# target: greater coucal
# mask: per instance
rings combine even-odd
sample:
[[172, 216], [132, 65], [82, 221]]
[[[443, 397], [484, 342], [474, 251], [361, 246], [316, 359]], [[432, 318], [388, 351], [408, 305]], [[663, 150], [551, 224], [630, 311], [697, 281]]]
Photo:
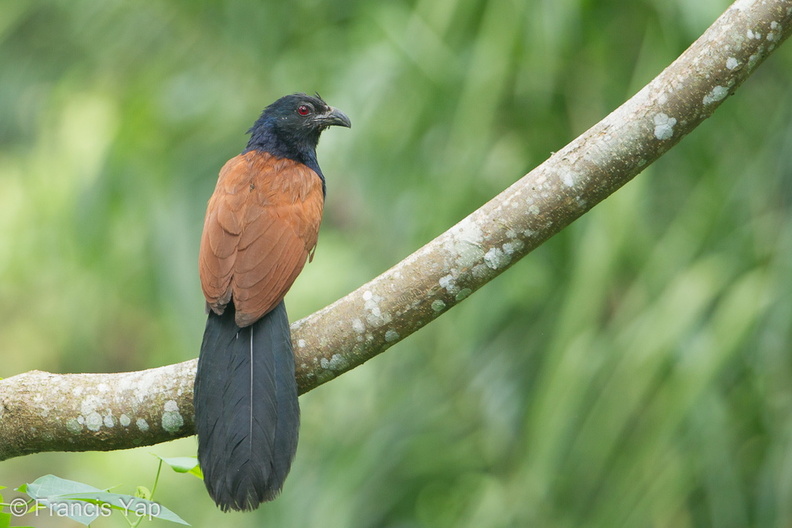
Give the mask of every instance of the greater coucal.
[[332, 125], [351, 127], [348, 116], [316, 97], [295, 93], [282, 97], [267, 107], [249, 131], [250, 139], [243, 153], [229, 160], [221, 170], [216, 187], [208, 205], [200, 248], [199, 271], [208, 314], [194, 388], [195, 421], [198, 438], [198, 457], [208, 492], [222, 510], [250, 510], [277, 496], [289, 471], [296, 450], [299, 425], [299, 405], [289, 325], [283, 298], [314, 251], [323, 210], [325, 180], [317, 161], [316, 148], [321, 132]]

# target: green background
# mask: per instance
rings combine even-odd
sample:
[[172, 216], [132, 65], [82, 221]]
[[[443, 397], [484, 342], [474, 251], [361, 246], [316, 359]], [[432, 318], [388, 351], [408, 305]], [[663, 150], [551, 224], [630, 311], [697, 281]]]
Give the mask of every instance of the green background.
[[[265, 105], [287, 92], [316, 91], [351, 117], [354, 127], [327, 131], [318, 154], [328, 182], [326, 212], [316, 256], [286, 297], [292, 320], [312, 313], [380, 273], [465, 216], [617, 107], [677, 57], [729, 4], [721, 0], [341, 1], [336, 2], [13, 0], [0, 10], [0, 377], [37, 369], [58, 372], [132, 371], [196, 357], [205, 320], [196, 257], [204, 209], [222, 163], [245, 147], [245, 132]], [[253, 514], [221, 514], [196, 478], [164, 470], [156, 498], [195, 526], [407, 527], [699, 527], [792, 526], [792, 48], [789, 44], [769, 59], [714, 116], [630, 184], [455, 309], [382, 356], [302, 397], [303, 423], [297, 460], [282, 496]], [[123, 452], [37, 454], [0, 463], [0, 484], [14, 487], [48, 473], [126, 494], [154, 481], [155, 457], [194, 455], [195, 439]], [[42, 527], [75, 525], [46, 515], [24, 521]], [[111, 517], [94, 526], [124, 526], [123, 518]]]

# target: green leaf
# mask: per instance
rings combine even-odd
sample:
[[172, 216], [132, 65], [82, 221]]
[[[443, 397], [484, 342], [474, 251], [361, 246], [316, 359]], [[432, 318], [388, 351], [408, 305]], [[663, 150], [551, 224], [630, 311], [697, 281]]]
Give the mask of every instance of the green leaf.
[[55, 515], [68, 517], [86, 526], [100, 516], [109, 516], [113, 510], [122, 512], [126, 515], [145, 517], [149, 519], [156, 518], [185, 525], [190, 525], [173, 512], [160, 504], [155, 502], [130, 495], [107, 492], [85, 484], [56, 477], [52, 475], [46, 475], [27, 485], [27, 493], [40, 504], [49, 508]]
[[72, 499], [94, 503], [104, 504], [110, 509], [121, 511], [126, 515], [130, 515], [149, 518], [157, 518], [189, 526], [189, 524], [173, 512], [160, 504], [156, 502], [125, 494], [119, 494], [107, 492], [100, 492], [98, 493], [70, 494], [62, 497], [66, 500]]
[[26, 484], [17, 489], [23, 491], [35, 499], [66, 495], [67, 494], [81, 493], [102, 492], [102, 490], [86, 484], [61, 478], [50, 474], [41, 477], [37, 479], [32, 483]]
[[189, 473], [203, 480], [203, 476], [198, 463], [197, 457], [161, 457], [157, 455], [154, 455], [172, 468], [175, 472], [182, 473]]
[[79, 482], [59, 478], [53, 475], [45, 475], [28, 484], [21, 486], [18, 490], [26, 493], [35, 500], [37, 505], [48, 507], [56, 516], [68, 517], [81, 524], [88, 525], [101, 515], [109, 515], [110, 511], [103, 511], [100, 504], [87, 504], [82, 501], [66, 499], [68, 495], [84, 493], [102, 492], [99, 489]]
[[[12, 515], [9, 513], [4, 513], [0, 512], [0, 528], [11, 528], [10, 521], [11, 523]], [[15, 526], [12, 528], [33, 528], [28, 526]]]

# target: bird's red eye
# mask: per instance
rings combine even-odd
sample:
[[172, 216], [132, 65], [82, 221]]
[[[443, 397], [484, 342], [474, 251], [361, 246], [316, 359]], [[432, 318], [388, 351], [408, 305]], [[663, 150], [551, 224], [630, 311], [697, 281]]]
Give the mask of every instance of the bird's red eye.
[[309, 106], [305, 105], [300, 105], [297, 109], [297, 111], [300, 115], [305, 116], [311, 113], [311, 109]]

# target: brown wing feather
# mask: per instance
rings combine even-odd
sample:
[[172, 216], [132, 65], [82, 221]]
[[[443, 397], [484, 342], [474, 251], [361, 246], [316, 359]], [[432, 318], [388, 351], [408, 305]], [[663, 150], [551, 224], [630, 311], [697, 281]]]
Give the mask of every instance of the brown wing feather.
[[215, 191], [208, 204], [199, 257], [199, 269], [202, 286], [208, 306], [217, 313], [221, 313], [232, 298], [236, 309], [236, 322], [240, 327], [251, 324], [275, 307], [283, 298], [315, 248], [323, 205], [322, 182], [315, 172], [306, 166], [288, 159], [277, 158], [266, 153], [251, 151], [229, 160], [221, 171]]

